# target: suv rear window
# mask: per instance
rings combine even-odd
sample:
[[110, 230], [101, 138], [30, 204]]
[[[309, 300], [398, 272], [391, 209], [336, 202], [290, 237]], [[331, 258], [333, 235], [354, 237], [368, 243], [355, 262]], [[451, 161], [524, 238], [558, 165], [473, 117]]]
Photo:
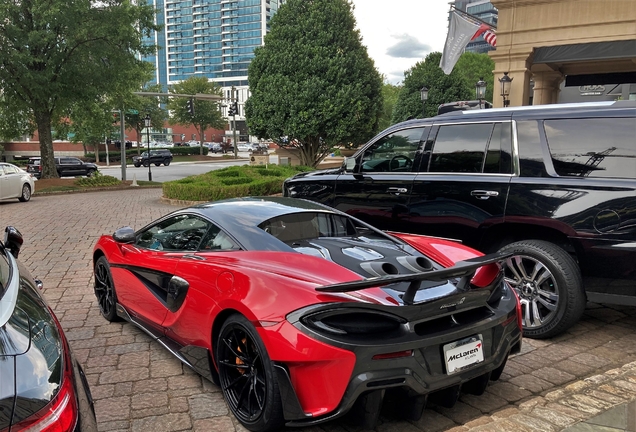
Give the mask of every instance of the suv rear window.
[[546, 135], [555, 170], [559, 176], [600, 177], [615, 177], [636, 179], [636, 147], [634, 141], [635, 126], [633, 118], [586, 118], [584, 119], [549, 120], [544, 121]]
[[40, 165], [40, 158], [36, 158], [38, 159], [30, 159], [28, 160], [28, 164], [33, 165]]

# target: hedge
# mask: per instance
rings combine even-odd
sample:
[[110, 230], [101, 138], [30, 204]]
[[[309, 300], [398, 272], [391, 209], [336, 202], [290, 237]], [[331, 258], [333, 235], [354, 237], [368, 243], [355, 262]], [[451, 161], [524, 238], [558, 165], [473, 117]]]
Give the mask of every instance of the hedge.
[[264, 165], [252, 166], [244, 165], [230, 167], [213, 171], [203, 174], [163, 183], [163, 194], [166, 198], [190, 201], [213, 201], [230, 198], [248, 196], [265, 196], [280, 193], [285, 179], [303, 171], [311, 171], [313, 168], [294, 166]]

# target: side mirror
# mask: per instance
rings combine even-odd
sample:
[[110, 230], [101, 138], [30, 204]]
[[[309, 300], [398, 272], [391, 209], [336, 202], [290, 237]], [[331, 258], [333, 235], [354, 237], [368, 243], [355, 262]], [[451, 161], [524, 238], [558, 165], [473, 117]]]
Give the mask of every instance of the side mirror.
[[116, 242], [121, 243], [134, 243], [136, 239], [135, 231], [130, 227], [124, 227], [114, 231], [113, 238]]
[[354, 171], [356, 163], [356, 159], [353, 157], [346, 157], [345, 160], [344, 165], [345, 163], [345, 169], [347, 172], [351, 172]]
[[4, 241], [3, 241], [5, 248], [9, 250], [12, 255], [17, 258], [23, 243], [23, 236], [15, 227], [11, 226], [7, 226], [5, 229]]

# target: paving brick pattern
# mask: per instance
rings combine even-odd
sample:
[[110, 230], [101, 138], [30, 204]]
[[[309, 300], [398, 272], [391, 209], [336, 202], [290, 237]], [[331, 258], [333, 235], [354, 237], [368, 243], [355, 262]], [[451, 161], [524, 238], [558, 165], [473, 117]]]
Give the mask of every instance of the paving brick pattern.
[[[76, 357], [83, 365], [92, 388], [100, 431], [245, 431], [229, 413], [218, 387], [201, 378], [174, 358], [144, 333], [127, 323], [107, 323], [99, 314], [92, 288], [92, 248], [99, 236], [128, 224], [137, 229], [178, 207], [160, 201], [161, 189], [132, 189], [132, 190], [36, 196], [28, 203], [0, 202], [0, 223], [16, 226], [26, 238], [20, 258], [34, 276], [44, 282], [44, 295], [61, 321]], [[383, 413], [377, 430], [382, 432], [558, 431], [595, 416], [611, 408], [636, 399], [636, 307], [588, 305], [583, 320], [563, 335], [544, 341], [525, 339], [522, 354], [510, 358], [500, 381], [490, 384], [483, 396], [463, 395], [453, 409], [429, 405], [418, 422], [404, 422], [391, 412]], [[302, 430], [309, 432], [357, 432], [361, 429], [345, 418]]]

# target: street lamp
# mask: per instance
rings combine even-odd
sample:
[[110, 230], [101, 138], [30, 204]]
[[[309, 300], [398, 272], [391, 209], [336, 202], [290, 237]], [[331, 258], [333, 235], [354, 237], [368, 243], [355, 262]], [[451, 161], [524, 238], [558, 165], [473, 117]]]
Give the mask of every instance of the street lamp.
[[481, 77], [480, 80], [476, 83], [475, 87], [476, 93], [476, 97], [479, 101], [479, 107], [481, 110], [482, 106], [482, 100], [485, 99], [485, 95], [487, 86], [485, 81]]
[[421, 101], [423, 102], [423, 117], [426, 117], [425, 106], [426, 106], [426, 102], [428, 98], [428, 88], [425, 86], [423, 86], [420, 90]]
[[149, 113], [147, 113], [144, 119], [146, 129], [147, 133], [148, 151], [148, 156], [147, 160], [148, 166], [148, 181], [152, 181], [152, 177], [150, 159], [150, 133], [149, 133], [151, 125], [151, 119]]
[[504, 76], [502, 78], [498, 79], [500, 83], [500, 94], [503, 99], [503, 106], [508, 107], [510, 103], [509, 98], [511, 86], [512, 78], [508, 77], [508, 72], [504, 72]]

